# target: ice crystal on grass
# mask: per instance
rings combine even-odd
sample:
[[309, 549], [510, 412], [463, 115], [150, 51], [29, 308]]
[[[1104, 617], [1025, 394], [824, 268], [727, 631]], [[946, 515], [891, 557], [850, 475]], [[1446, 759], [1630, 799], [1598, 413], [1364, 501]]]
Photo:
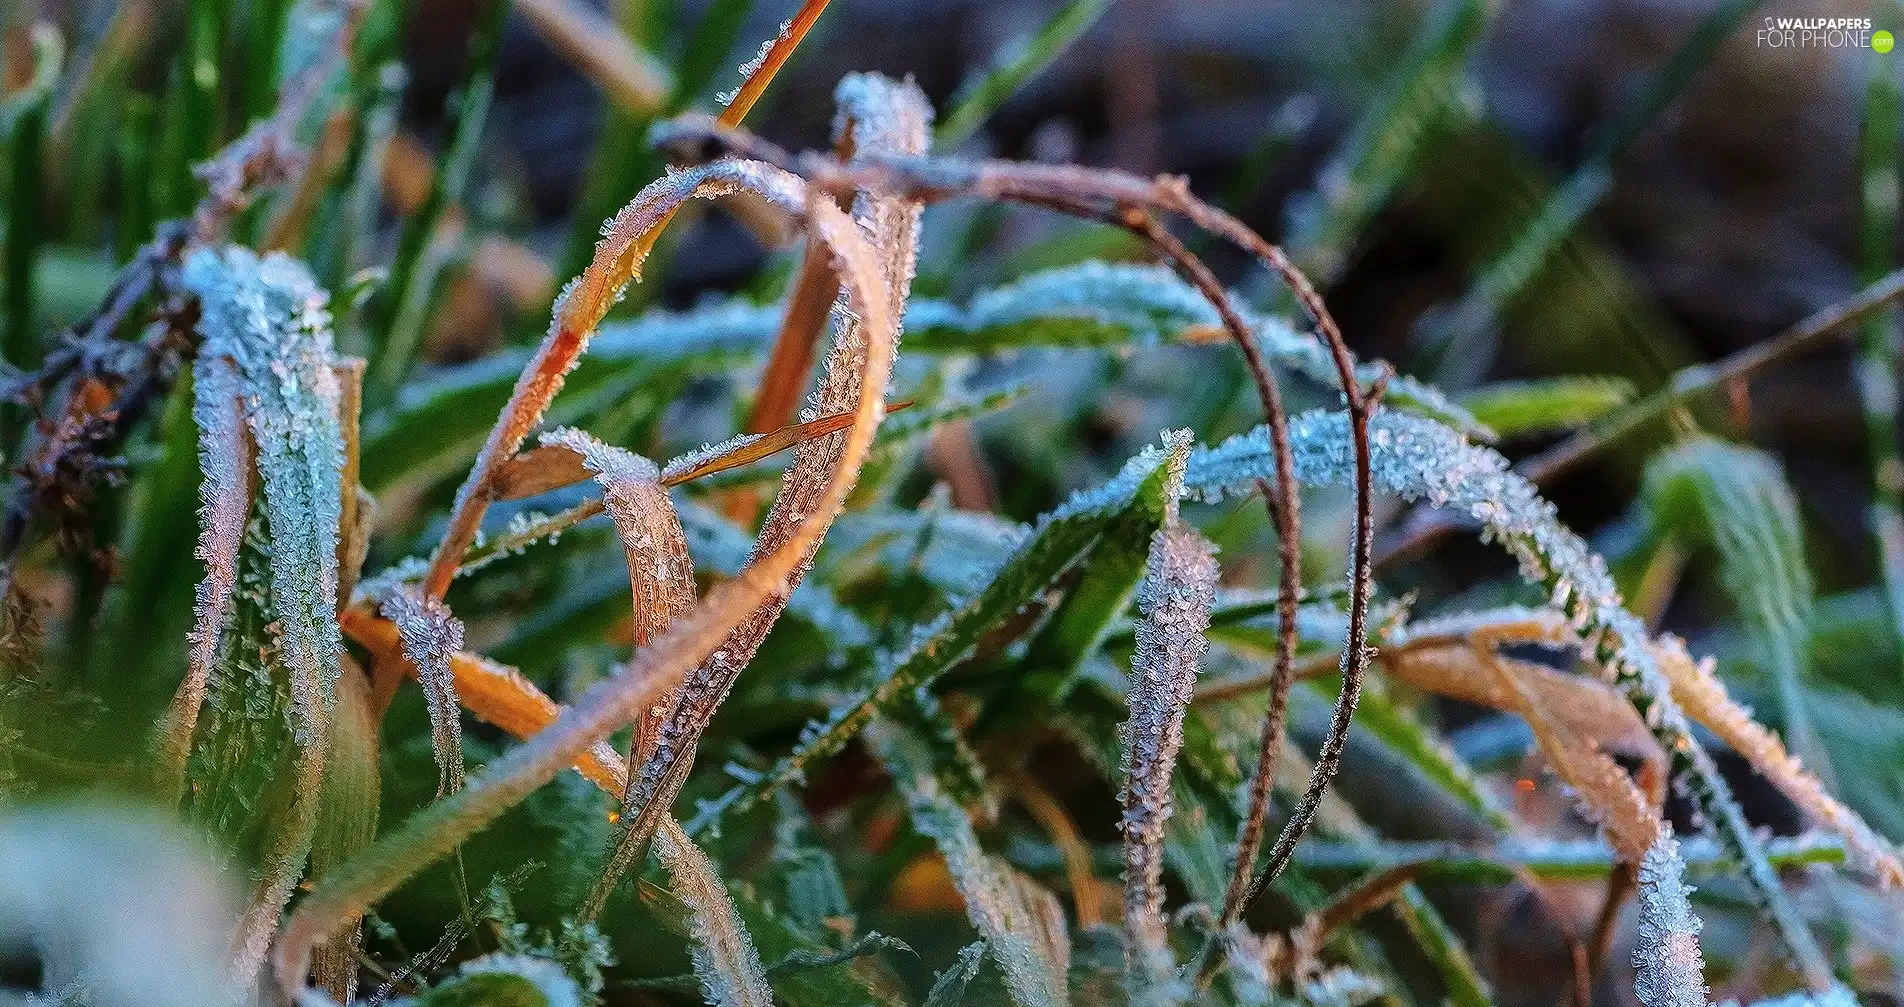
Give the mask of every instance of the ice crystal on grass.
[[463, 645], [463, 626], [440, 600], [425, 597], [415, 587], [404, 587], [390, 593], [382, 602], [381, 611], [398, 629], [405, 658], [415, 667], [418, 679], [424, 691], [431, 723], [433, 750], [439, 770], [438, 796], [461, 789], [464, 781], [459, 705], [450, 660]]
[[205, 564], [205, 574], [196, 589], [194, 628], [188, 638], [190, 646], [186, 677], [177, 693], [163, 729], [161, 758], [164, 792], [169, 798], [178, 792], [193, 733], [223, 637], [232, 621], [239, 554], [251, 509], [252, 465], [244, 424], [241, 386], [232, 361], [220, 355], [203, 354], [194, 362], [194, 421], [199, 431], [200, 491], [200, 535], [193, 555]]
[[717, 443], [709, 443], [669, 460], [659, 475], [663, 480], [671, 481], [704, 465], [709, 462], [735, 452], [760, 440], [760, 434], [742, 434]]
[[786, 39], [792, 26], [791, 21], [783, 21], [776, 35], [763, 41], [753, 57], [739, 66], [738, 71], [742, 82], [731, 90], [719, 93], [715, 98], [722, 107], [730, 106], [737, 98], [747, 82], [761, 69], [774, 47]]
[[627, 558], [634, 599], [634, 634], [637, 645], [647, 644], [693, 607], [696, 597], [685, 532], [666, 489], [660, 483], [661, 473], [648, 458], [605, 444], [582, 431], [564, 428], [543, 435], [544, 445], [562, 445], [578, 453], [604, 490], [604, 504], [616, 528]]
[[741, 357], [754, 355], [771, 342], [785, 308], [775, 304], [764, 305], [739, 298], [713, 301], [686, 312], [652, 311], [630, 320], [605, 323], [600, 329], [592, 350], [594, 357], [608, 359], [679, 360], [711, 355]]
[[1801, 761], [1788, 753], [1777, 735], [1751, 717], [1750, 711], [1731, 699], [1711, 660], [1694, 660], [1680, 640], [1668, 636], [1655, 645], [1653, 653], [1672, 684], [1674, 696], [1701, 725], [1709, 729], [1743, 757], [1810, 818], [1842, 839], [1851, 867], [1875, 877], [1881, 889], [1904, 887], [1904, 866], [1894, 845], [1876, 833], [1855, 811], [1833, 798], [1816, 776], [1806, 770]]
[[182, 271], [186, 285], [200, 300], [200, 355], [226, 359], [234, 369], [263, 493], [263, 513], [271, 534], [269, 561], [271, 606], [278, 618], [278, 648], [291, 680], [295, 736], [300, 746], [293, 812], [265, 855], [264, 876], [241, 924], [236, 972], [246, 982], [257, 972], [276, 922], [308, 855], [328, 740], [327, 729], [342, 648], [337, 612], [338, 562], [344, 452], [339, 413], [340, 396], [326, 298], [303, 265], [279, 253], [261, 258], [241, 247], [194, 252]]
[[1145, 576], [1138, 590], [1139, 619], [1128, 694], [1130, 718], [1121, 728], [1125, 776], [1124, 799], [1125, 921], [1130, 936], [1128, 973], [1134, 1002], [1169, 1001], [1174, 968], [1163, 911], [1162, 875], [1165, 825], [1171, 813], [1171, 777], [1183, 739], [1183, 716], [1191, 699], [1200, 662], [1205, 650], [1219, 571], [1212, 544], [1176, 518], [1176, 498], [1181, 489], [1189, 432], [1166, 434], [1166, 524], [1153, 534]]
[[[943, 302], [922, 301], [911, 305], [906, 316], [907, 330], [934, 347], [966, 346], [975, 350], [1057, 345], [1093, 347], [1109, 344], [1152, 346], [1182, 337], [1189, 330], [1219, 331], [1223, 320], [1203, 295], [1165, 266], [1088, 262], [1033, 274], [977, 295], [965, 308]], [[1298, 331], [1281, 317], [1247, 313], [1243, 316], [1266, 357], [1324, 386], [1338, 386], [1338, 372], [1326, 346], [1312, 334]], [[1471, 414], [1432, 386], [1400, 374], [1389, 379], [1386, 401], [1416, 410], [1476, 435], [1486, 431]], [[1366, 384], [1386, 372], [1380, 365], [1358, 366], [1357, 378]]]
[[[1523, 577], [1549, 587], [1556, 606], [1566, 613], [1589, 655], [1621, 687], [1686, 779], [1694, 796], [1722, 839], [1744, 861], [1748, 873], [1802, 964], [1817, 951], [1786, 899], [1760, 845], [1744, 822], [1742, 811], [1705, 751], [1698, 745], [1649, 648], [1643, 624], [1625, 608], [1602, 559], [1557, 519], [1554, 508], [1496, 452], [1469, 444], [1458, 432], [1431, 420], [1383, 410], [1372, 418], [1369, 439], [1376, 489], [1464, 512], [1520, 561]], [[1208, 501], [1248, 492], [1271, 467], [1268, 435], [1260, 428], [1193, 455], [1186, 481], [1189, 492]], [[1297, 477], [1310, 486], [1348, 483], [1354, 471], [1348, 417], [1341, 412], [1313, 411], [1291, 422]], [[1661, 906], [1685, 894], [1674, 873], [1670, 881], [1652, 887]], [[1655, 858], [1655, 872], [1675, 872], [1684, 865], [1676, 858]], [[1694, 918], [1682, 900], [1673, 917]]]
[[806, 767], [838, 751], [879, 712], [913, 691], [927, 686], [969, 654], [983, 634], [1025, 607], [1099, 543], [1103, 532], [1153, 491], [1160, 492], [1165, 451], [1152, 445], [1131, 459], [1111, 483], [1078, 493], [1040, 518], [1035, 528], [982, 576], [984, 587], [968, 600], [917, 627], [897, 655], [883, 662], [873, 685], [835, 707], [824, 720], [808, 722], [794, 751], [777, 762], [759, 782], [732, 791], [710, 805], [690, 823], [696, 831], [711, 820], [751, 805], [765, 793], [801, 779]]
[[338, 671], [340, 636], [335, 614], [337, 582], [336, 546], [341, 509], [342, 440], [338, 417], [339, 386], [335, 374], [326, 298], [303, 265], [278, 253], [261, 259], [247, 249], [200, 250], [185, 265], [185, 281], [201, 301], [202, 354], [225, 357], [236, 366], [248, 429], [255, 444], [268, 522], [272, 531], [272, 595], [283, 624], [284, 659], [295, 675], [301, 720], [300, 743], [310, 744], [309, 726], [318, 722]]
[[917, 510], [871, 508], [842, 515], [830, 535], [820, 561], [835, 567], [863, 562], [876, 563], [894, 574], [907, 571], [956, 599], [963, 599], [986, 586], [1002, 561], [1021, 545], [1028, 532], [1026, 526], [988, 513], [945, 509]]
[[[644, 821], [671, 805], [686, 776], [700, 736], [786, 606], [788, 591], [783, 591], [738, 626], [707, 661], [687, 676], [659, 730], [653, 753], [631, 780], [631, 801], [644, 809]], [[776, 552], [808, 528], [827, 529], [838, 514], [821, 508], [832, 474], [840, 462], [846, 435], [834, 434], [800, 442], [752, 550], [756, 557]], [[862, 196], [854, 205], [852, 219], [880, 258], [867, 265], [876, 270], [886, 301], [880, 314], [896, 326], [909, 289], [917, 247], [919, 205], [910, 199]], [[860, 101], [877, 121], [863, 121], [857, 151], [875, 154], [918, 154], [925, 149], [929, 106], [915, 85], [852, 78], [840, 90], [842, 106]], [[897, 333], [868, 333], [843, 295], [835, 309], [836, 334], [805, 419], [854, 411], [867, 391], [864, 380], [871, 339], [897, 339]], [[817, 537], [798, 559], [788, 590], [802, 583], [820, 543]], [[627, 844], [645, 839], [638, 824], [625, 832], [616, 856], [625, 856]], [[875, 387], [884, 388], [890, 376], [890, 361], [874, 377]]]
[[673, 893], [691, 908], [690, 935], [693, 942], [692, 958], [707, 1004], [723, 1007], [771, 1007], [773, 1001], [760, 958], [709, 858], [684, 834], [672, 816], [662, 815], [656, 833], [658, 855], [671, 876]]
[[962, 1003], [966, 988], [977, 975], [982, 964], [986, 945], [981, 940], [968, 945], [961, 949], [954, 964], [936, 976], [925, 1002], [925, 1007], [949, 1007]]
[[916, 738], [892, 723], [878, 722], [868, 729], [868, 737], [906, 799], [914, 830], [936, 842], [973, 926], [985, 939], [992, 956], [1004, 973], [1006, 987], [1018, 1007], [1052, 1007], [1068, 1003], [1066, 980], [1070, 949], [1061, 911], [1057, 913], [1049, 893], [982, 849], [968, 815], [942, 788], [933, 771], [929, 750]]
[[1698, 938], [1702, 923], [1690, 910], [1689, 897], [1691, 889], [1682, 881], [1685, 869], [1675, 838], [1663, 834], [1648, 852], [1640, 865], [1639, 886], [1640, 919], [1632, 960], [1637, 972], [1636, 993], [1644, 1007], [1707, 1007], [1707, 990], [1703, 977], [1703, 963]]
[[[753, 549], [747, 534], [731, 521], [692, 501], [682, 501], [677, 510], [687, 537], [690, 554], [697, 568], [724, 577], [736, 576], [745, 566]], [[787, 609], [817, 628], [841, 651], [868, 647], [872, 641], [872, 632], [853, 610], [846, 607], [822, 584], [804, 580], [792, 591]]]

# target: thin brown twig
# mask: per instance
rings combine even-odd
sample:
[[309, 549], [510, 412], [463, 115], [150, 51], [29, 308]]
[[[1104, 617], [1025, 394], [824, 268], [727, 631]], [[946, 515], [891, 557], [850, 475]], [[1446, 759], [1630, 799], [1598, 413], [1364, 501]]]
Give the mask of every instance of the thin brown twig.
[[1148, 212], [1129, 208], [1123, 215], [1125, 226], [1163, 252], [1218, 313], [1224, 327], [1241, 352], [1265, 412], [1275, 463], [1276, 486], [1257, 480], [1279, 541], [1278, 645], [1269, 698], [1260, 733], [1258, 760], [1250, 783], [1247, 810], [1239, 830], [1232, 871], [1216, 927], [1220, 931], [1240, 916], [1252, 888], [1252, 877], [1263, 836], [1278, 755], [1280, 751], [1290, 689], [1295, 677], [1295, 660], [1298, 643], [1298, 608], [1302, 592], [1300, 550], [1301, 536], [1300, 505], [1286, 411], [1279, 388], [1248, 325], [1238, 316], [1223, 286], [1206, 264], [1172, 235]]
[[[1277, 670], [1273, 667], [1268, 671], [1225, 677], [1198, 688], [1192, 700], [1192, 705], [1205, 705], [1227, 701], [1271, 687], [1276, 679]], [[1318, 677], [1336, 671], [1340, 664], [1340, 652], [1332, 650], [1303, 659], [1294, 666], [1293, 678], [1300, 681]]]
[[1383, 870], [1356, 884], [1352, 889], [1341, 894], [1313, 915], [1319, 939], [1386, 905], [1407, 885], [1413, 881], [1430, 862], [1423, 860], [1401, 863]]

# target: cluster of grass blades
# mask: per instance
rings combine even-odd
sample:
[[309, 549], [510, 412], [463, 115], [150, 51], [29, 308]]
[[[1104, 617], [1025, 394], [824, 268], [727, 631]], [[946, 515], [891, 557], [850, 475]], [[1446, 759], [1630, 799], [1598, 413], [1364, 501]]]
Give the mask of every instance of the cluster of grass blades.
[[[1458, 84], [1491, 5], [1434, 3], [1417, 40], [1295, 214], [1287, 252], [1174, 177], [961, 156], [960, 145], [1109, 6], [1078, 0], [972, 83], [942, 121], [916, 84], [860, 73], [838, 83], [832, 149], [789, 153], [741, 126], [827, 6], [806, 0], [702, 115], [751, 4], [715, 0], [680, 51], [566, 0], [488, 0], [477, 10], [445, 141], [379, 262], [375, 216], [416, 148], [395, 124], [407, 4], [394, 0], [125, 4], [73, 66], [50, 24], [9, 35], [5, 124], [8, 190], [0, 441], [13, 470], [0, 537], [0, 952], [31, 949], [40, 998], [63, 1003], [932, 1005], [1493, 1003], [1489, 965], [1447, 905], [1458, 884], [1522, 890], [1568, 946], [1567, 995], [1582, 1007], [1610, 980], [1650, 1007], [1704, 1007], [1710, 966], [1774, 974], [1782, 1002], [1849, 1003], [1870, 938], [1833, 925], [1830, 907], [1904, 886], [1904, 802], [1846, 713], [1874, 707], [1900, 747], [1896, 710], [1829, 679], [1830, 599], [1817, 598], [1794, 492], [1770, 455], [1696, 431], [1686, 401], [1859, 327], [1864, 369], [1886, 372], [1901, 277], [1873, 250], [1866, 290], [1761, 347], [1646, 392], [1601, 375], [1443, 390], [1353, 354], [1320, 292], [1427, 149], [1471, 129]], [[453, 276], [506, 239], [483, 233], [472, 190], [506, 16], [516, 10], [613, 102], [583, 206], [634, 195], [580, 246], [561, 292], [518, 298], [552, 317], [541, 340], [454, 365], [429, 362]], [[1432, 329], [1455, 356], [1490, 335], [1604, 191], [1616, 162], [1752, 5], [1727, 2], [1696, 29]], [[1120, 233], [1150, 262], [1061, 264], [956, 300], [912, 295], [932, 206], [969, 201], [1030, 206]], [[800, 235], [779, 293], [666, 312], [627, 296], [698, 199]], [[1175, 355], [1223, 393], [1127, 427], [1128, 459], [1110, 473], [1053, 459], [1109, 379], [1050, 376]], [[1675, 421], [1610, 562], [1562, 522], [1535, 484], [1666, 416]], [[118, 262], [53, 337], [48, 242], [104, 241], [104, 221], [40, 215], [49, 149], [72, 159], [75, 197], [116, 181]], [[1379, 596], [1378, 573], [1462, 527], [1505, 549], [1525, 583], [1429, 612], [1412, 595]], [[1649, 626], [1693, 559], [1712, 556], [1738, 632], [1723, 666]], [[998, 413], [1027, 468], [1051, 462], [1055, 504], [1009, 519], [972, 430]], [[1434, 841], [1388, 835], [1343, 769], [1351, 746], [1394, 770], [1376, 800], [1433, 804], [1454, 824]], [[163, 16], [185, 31], [163, 100], [109, 105]], [[1719, 747], [1783, 796], [1803, 830], [1774, 840], [1749, 820]], [[1487, 711], [1515, 765], [1441, 729], [1434, 697]], [[1223, 243], [1277, 294], [1233, 293], [1201, 254]], [[100, 149], [97, 131], [163, 115], [157, 143]], [[1572, 436], [1516, 467], [1490, 444], [1534, 432]], [[29, 802], [70, 790], [108, 791], [162, 810]], [[1702, 943], [1702, 913], [1764, 932], [1766, 942]], [[1896, 88], [1872, 83], [1870, 117], [1895, 148]], [[1539, 816], [1535, 763], [1563, 785], [1572, 809]], [[1895, 491], [1873, 507], [1892, 593]], [[1777, 734], [1732, 695], [1772, 696]], [[1376, 542], [1399, 499], [1398, 546]], [[1879, 483], [1898, 462], [1879, 439]]]

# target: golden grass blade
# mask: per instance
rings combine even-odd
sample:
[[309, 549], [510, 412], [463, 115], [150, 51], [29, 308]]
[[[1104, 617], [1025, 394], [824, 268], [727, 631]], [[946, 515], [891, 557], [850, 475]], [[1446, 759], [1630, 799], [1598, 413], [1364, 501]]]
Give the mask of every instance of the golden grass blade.
[[[838, 412], [807, 422], [792, 424], [755, 437], [746, 435], [670, 460], [660, 473], [659, 484], [667, 488], [757, 462], [792, 447], [845, 429], [853, 421], [851, 412]], [[495, 501], [517, 500], [556, 490], [587, 480], [591, 474], [580, 453], [567, 443], [546, 443], [523, 451], [497, 467], [491, 481]], [[888, 405], [888, 416], [912, 406], [911, 400]]]

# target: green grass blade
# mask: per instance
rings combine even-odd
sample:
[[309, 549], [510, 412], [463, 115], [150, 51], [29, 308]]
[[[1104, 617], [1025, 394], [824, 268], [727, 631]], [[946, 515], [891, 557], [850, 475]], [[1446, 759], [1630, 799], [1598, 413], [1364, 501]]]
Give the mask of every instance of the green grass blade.
[[663, 814], [655, 839], [660, 859], [672, 877], [672, 891], [691, 908], [689, 930], [693, 945], [693, 961], [707, 1003], [726, 1007], [771, 1007], [773, 1000], [758, 952], [711, 860], [684, 834], [674, 819]]
[[[39, 365], [43, 352], [38, 316], [36, 266], [47, 209], [43, 202], [46, 192], [42, 176], [49, 111], [63, 61], [63, 44], [56, 30], [34, 28], [31, 54], [35, 62], [27, 86], [0, 107], [0, 123], [6, 134], [7, 175], [5, 260], [4, 351], [6, 361], [25, 370]], [[9, 431], [8, 443], [1, 446], [10, 454], [16, 431]]]
[[[1513, 825], [1504, 810], [1483, 785], [1469, 766], [1410, 712], [1394, 702], [1385, 690], [1370, 683], [1357, 706], [1356, 724], [1368, 731], [1432, 782], [1503, 834], [1513, 832]], [[1340, 682], [1331, 678], [1312, 680], [1309, 685], [1324, 696], [1335, 696]]]
[[1442, 979], [1447, 1002], [1458, 1007], [1493, 1007], [1491, 988], [1481, 975], [1456, 934], [1416, 885], [1410, 884], [1404, 887], [1391, 904], [1401, 919], [1405, 927]]
[[[1511, 885], [1518, 882], [1520, 869], [1538, 878], [1560, 880], [1606, 879], [1616, 865], [1616, 855], [1602, 840], [1550, 840], [1509, 838], [1484, 852], [1446, 843], [1390, 840], [1375, 842], [1327, 841], [1308, 844], [1297, 854], [1295, 863], [1321, 875], [1361, 876], [1406, 862], [1422, 862], [1420, 881], [1451, 884]], [[1820, 832], [1769, 839], [1766, 848], [1768, 860], [1781, 871], [1811, 864], [1842, 865], [1846, 853], [1838, 837]], [[1681, 844], [1690, 877], [1697, 879], [1722, 875], [1736, 870], [1736, 860], [1708, 838], [1690, 837]]]
[[167, 195], [161, 204], [167, 217], [182, 216], [190, 212], [197, 200], [200, 184], [191, 172], [194, 165], [210, 158], [219, 148], [222, 129], [223, 62], [227, 6], [219, 0], [185, 0], [182, 11], [182, 43], [179, 47], [168, 105], [171, 113], [167, 161], [163, 169]]
[[[1061, 1007], [1069, 1002], [1067, 982], [1069, 939], [1048, 929], [1051, 896], [996, 857], [982, 850], [969, 815], [942, 787], [928, 749], [907, 731], [882, 720], [868, 727], [868, 737], [906, 800], [914, 830], [932, 839], [943, 855], [974, 928], [984, 937], [990, 954], [1003, 971], [1007, 990], [1018, 1007]], [[1062, 927], [1061, 913], [1055, 925]]]
[[[605, 99], [604, 116], [572, 220], [569, 239], [557, 264], [557, 277], [579, 276], [589, 265], [604, 220], [610, 218], [643, 184], [663, 171], [663, 163], [646, 139], [654, 115], [634, 111]], [[734, 4], [717, 2], [710, 7], [690, 43], [691, 50], [701, 56], [700, 45], [710, 50], [719, 46], [718, 34], [726, 29], [737, 33], [746, 11], [734, 12]], [[610, 7], [617, 12], [616, 27], [634, 44], [645, 42], [648, 2], [633, 0]], [[690, 81], [679, 76], [667, 111], [685, 107]], [[654, 294], [647, 285], [636, 285], [625, 294], [637, 306]], [[735, 38], [730, 34], [716, 59], [723, 61]], [[711, 65], [707, 71], [710, 81], [715, 70]], [[532, 312], [529, 317], [540, 318], [543, 312]], [[659, 259], [649, 269], [660, 269]]]
[[1560, 432], [1583, 426], [1630, 402], [1635, 392], [1631, 383], [1619, 378], [1588, 376], [1569, 376], [1554, 378], [1493, 383], [1464, 394], [1457, 400], [1481, 423], [1504, 438]]
[[1758, 4], [1758, 0], [1725, 0], [1703, 17], [1683, 44], [1635, 87], [1617, 111], [1594, 132], [1586, 158], [1561, 182], [1497, 255], [1481, 268], [1471, 289], [1446, 314], [1430, 314], [1425, 324], [1443, 329], [1436, 341], [1445, 344], [1445, 359], [1470, 382], [1477, 362], [1490, 358], [1483, 346], [1500, 313], [1552, 259], [1554, 253], [1610, 190], [1615, 164], [1632, 142], [1668, 108], [1711, 60], [1721, 44]]
[[[1859, 348], [1854, 368], [1864, 419], [1873, 479], [1868, 517], [1878, 553], [1880, 578], [1889, 607], [1891, 625], [1900, 645], [1904, 647], [1904, 460], [1898, 436], [1899, 354], [1904, 351], [1899, 312], [1893, 307], [1870, 316], [1860, 327]], [[1904, 185], [1900, 164], [1901, 118], [1904, 114], [1897, 65], [1887, 54], [1867, 54], [1868, 69], [1860, 157], [1861, 237], [1857, 269], [1860, 286], [1875, 282], [1895, 267], [1895, 251], [1899, 222], [1900, 187]], [[1872, 30], [1897, 31], [1904, 28], [1898, 0], [1872, 0]]]
[[1765, 657], [1779, 696], [1787, 742], [1807, 767], [1831, 785], [1831, 763], [1806, 710], [1804, 682], [1808, 676], [1809, 624], [1814, 603], [1814, 584], [1806, 558], [1797, 499], [1777, 461], [1765, 452], [1699, 437], [1661, 454], [1649, 463], [1642, 497], [1657, 528], [1675, 530], [1684, 540], [1710, 542], [1719, 556], [1721, 582]]
[[834, 711], [824, 723], [809, 724], [797, 748], [760, 777], [712, 802], [689, 826], [692, 832], [748, 809], [776, 790], [799, 782], [808, 767], [840, 750], [882, 710], [932, 682], [971, 653], [981, 639], [1033, 600], [1100, 544], [1115, 518], [1137, 505], [1162, 510], [1160, 455], [1148, 452], [1138, 458], [1112, 486], [1079, 495], [1041, 521], [1037, 529], [1001, 565], [974, 597], [916, 633], [912, 645], [884, 671], [876, 684]]
[[467, 70], [452, 110], [449, 147], [437, 166], [425, 204], [405, 223], [386, 288], [379, 293], [373, 312], [383, 336], [373, 347], [367, 373], [366, 391], [373, 403], [390, 400], [415, 361], [421, 345], [429, 307], [443, 262], [436, 249], [446, 212], [461, 205], [485, 127], [494, 90], [495, 66], [508, 0], [487, 0], [468, 43]]
[[1307, 273], [1324, 285], [1340, 273], [1369, 224], [1414, 167], [1423, 143], [1461, 105], [1456, 90], [1462, 68], [1494, 15], [1494, 0], [1436, 0], [1383, 92], [1362, 112], [1354, 128], [1320, 173], [1315, 189], [1291, 200], [1288, 248]]
[[1072, 0], [1062, 8], [1030, 39], [964, 90], [951, 112], [943, 118], [934, 133], [933, 146], [941, 150], [955, 148], [968, 139], [1031, 78], [1053, 62], [1104, 14], [1111, 4], [1109, 0]]

